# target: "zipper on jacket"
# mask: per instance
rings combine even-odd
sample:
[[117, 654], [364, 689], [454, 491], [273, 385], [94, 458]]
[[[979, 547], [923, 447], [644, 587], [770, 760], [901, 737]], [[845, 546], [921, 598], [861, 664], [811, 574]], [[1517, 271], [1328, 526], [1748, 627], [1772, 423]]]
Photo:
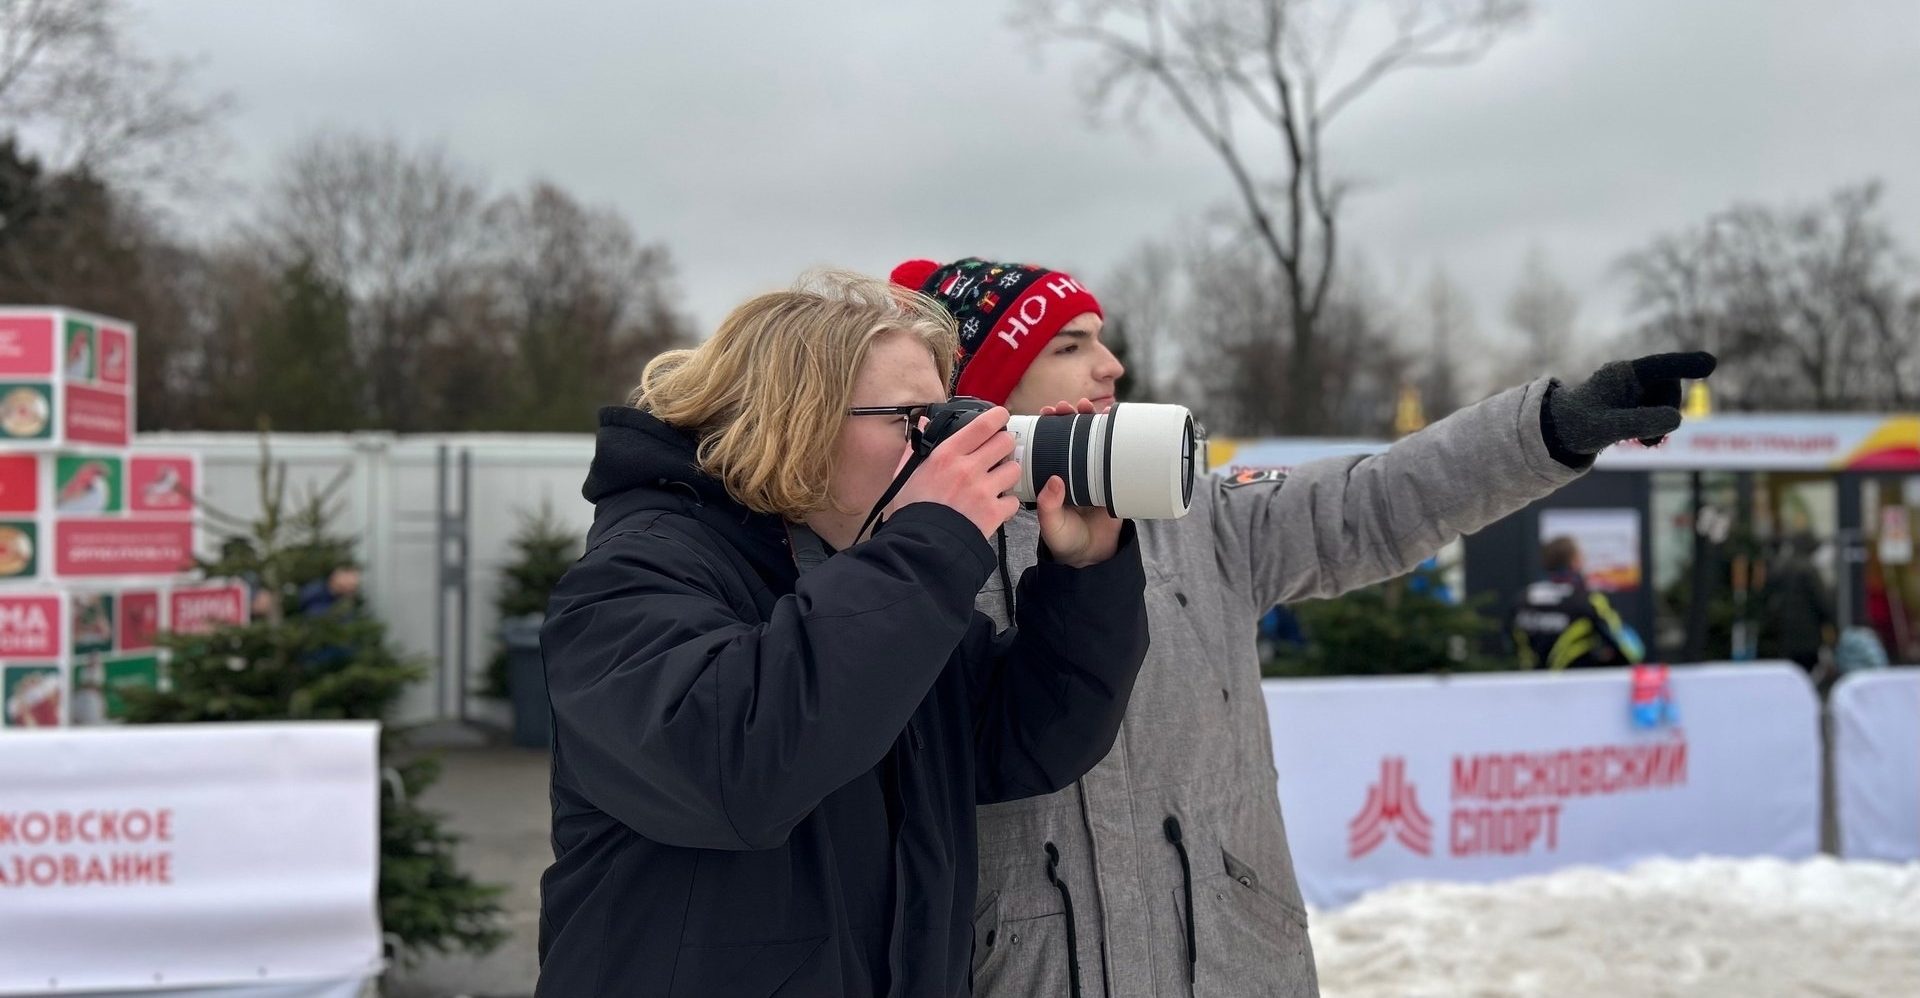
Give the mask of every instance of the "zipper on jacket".
[[1052, 841], [1045, 843], [1048, 879], [1057, 889], [1062, 897], [1066, 923], [1067, 944], [1069, 952], [1070, 991], [1072, 998], [1081, 998], [1082, 994], [1077, 949], [1077, 937], [1074, 911], [1069, 887], [1058, 875], [1059, 851]]
[[1195, 929], [1192, 876], [1188, 853], [1184, 845], [1181, 825], [1176, 817], [1169, 815], [1162, 824], [1167, 839], [1177, 850], [1181, 864], [1186, 905], [1185, 912], [1186, 931], [1189, 967], [1189, 985], [1194, 984], [1197, 959], [1197, 944]]

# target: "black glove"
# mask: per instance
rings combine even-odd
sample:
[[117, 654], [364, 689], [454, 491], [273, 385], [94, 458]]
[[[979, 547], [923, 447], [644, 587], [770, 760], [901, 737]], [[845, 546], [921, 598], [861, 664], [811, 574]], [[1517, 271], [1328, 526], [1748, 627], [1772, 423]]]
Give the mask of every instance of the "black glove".
[[1634, 438], [1653, 447], [1681, 424], [1682, 379], [1703, 379], [1713, 372], [1718, 360], [1710, 353], [1696, 352], [1652, 355], [1631, 361], [1616, 361], [1601, 367], [1587, 382], [1570, 388], [1555, 382], [1550, 386], [1541, 411], [1543, 437], [1553, 458], [1569, 468], [1584, 468], [1592, 464], [1594, 454], [1615, 443]]

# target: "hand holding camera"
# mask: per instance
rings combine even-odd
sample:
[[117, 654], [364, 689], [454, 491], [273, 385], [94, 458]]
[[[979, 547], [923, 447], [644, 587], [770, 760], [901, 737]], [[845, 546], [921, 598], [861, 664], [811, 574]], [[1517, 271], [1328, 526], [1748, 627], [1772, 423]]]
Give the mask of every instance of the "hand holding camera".
[[996, 419], [1014, 438], [1013, 462], [1021, 469], [1012, 493], [1019, 501], [1037, 503], [1041, 490], [1051, 478], [1060, 478], [1065, 488], [1064, 503], [1070, 507], [1102, 507], [1113, 517], [1137, 519], [1174, 519], [1185, 515], [1191, 505], [1198, 460], [1196, 433], [1190, 411], [1179, 405], [1120, 403], [1101, 413], [1087, 400], [1044, 407], [1042, 415], [1005, 416], [1006, 410], [978, 398], [960, 396], [931, 406], [919, 435], [927, 449], [937, 445], [989, 412], [1001, 413]]
[[[1106, 560], [1117, 550], [1123, 522], [1101, 506], [1066, 506], [1068, 490], [1064, 480], [1058, 474], [1048, 477], [1036, 498], [1042, 539], [1056, 560], [1071, 567], [1083, 567]], [[1090, 400], [1083, 398], [1077, 403], [1063, 402], [1041, 408], [1042, 416], [1065, 414], [1092, 415], [1097, 410]]]
[[1178, 518], [1190, 508], [1196, 470], [1196, 439], [1191, 415], [1183, 406], [1122, 404], [1102, 413], [1088, 399], [1045, 406], [1039, 416], [1010, 417], [1005, 408], [963, 396], [931, 405], [911, 435], [912, 447], [887, 494], [878, 502], [861, 535], [881, 517], [914, 502], [939, 502], [964, 514], [989, 537], [1026, 501], [1041, 510], [1043, 536], [1056, 559], [1071, 565], [1091, 564], [1109, 556], [1118, 540], [1120, 518]]
[[935, 445], [886, 509], [888, 514], [918, 501], [944, 504], [963, 514], [989, 539], [1019, 508], [1019, 501], [1010, 494], [1019, 481], [1021, 470], [1018, 462], [1006, 460], [1014, 455], [1015, 438], [1004, 430], [1010, 416], [1005, 408], [993, 407], [981, 412]]

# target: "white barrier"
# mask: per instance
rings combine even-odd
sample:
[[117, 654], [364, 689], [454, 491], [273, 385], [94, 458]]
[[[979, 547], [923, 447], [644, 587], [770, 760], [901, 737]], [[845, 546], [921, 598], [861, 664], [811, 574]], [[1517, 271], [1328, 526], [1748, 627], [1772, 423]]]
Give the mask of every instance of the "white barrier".
[[1833, 722], [1833, 771], [1841, 853], [1843, 857], [1899, 861], [1920, 860], [1920, 666], [1846, 675], [1834, 688], [1829, 701]]
[[1712, 855], [1806, 857], [1819, 849], [1820, 759], [1817, 700], [1802, 671], [1790, 665], [1748, 664], [1674, 668], [1671, 685], [1680, 725], [1644, 731], [1630, 721], [1628, 669], [1582, 670], [1570, 673], [1265, 681], [1282, 800], [1297, 873], [1308, 902], [1336, 907], [1387, 883], [1411, 879], [1489, 881], [1584, 863], [1618, 867], [1652, 856]]
[[368, 722], [209, 724], [12, 733], [0, 742], [0, 995], [194, 989], [218, 995], [305, 998], [350, 994], [383, 967], [376, 897], [378, 850], [378, 725]]

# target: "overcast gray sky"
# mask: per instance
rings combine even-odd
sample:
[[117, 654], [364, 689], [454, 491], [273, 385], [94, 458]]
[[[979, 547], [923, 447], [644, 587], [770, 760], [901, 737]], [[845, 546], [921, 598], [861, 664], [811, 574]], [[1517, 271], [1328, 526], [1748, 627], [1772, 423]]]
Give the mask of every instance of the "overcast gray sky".
[[[1163, 236], [1231, 195], [1225, 173], [1176, 119], [1153, 111], [1145, 129], [1092, 124], [1079, 95], [1087, 53], [1063, 46], [1038, 51], [1007, 20], [1007, 0], [967, 3], [890, 0], [603, 2], [146, 0], [141, 35], [155, 53], [203, 57], [203, 82], [234, 94], [232, 178], [257, 184], [291, 142], [319, 127], [390, 133], [443, 146], [503, 188], [548, 176], [587, 200], [616, 206], [676, 257], [685, 303], [706, 329], [742, 297], [785, 284], [806, 267], [830, 263], [880, 273], [905, 257], [973, 254], [1047, 262], [1097, 284], [1141, 240]], [[1352, 107], [1328, 138], [1334, 172], [1368, 184], [1352, 203], [1347, 237], [1388, 291], [1409, 299], [1439, 264], [1470, 293], [1482, 331], [1494, 331], [1529, 245], [1538, 244], [1582, 299], [1583, 328], [1616, 328], [1623, 291], [1608, 269], [1621, 253], [1738, 200], [1808, 201], [1850, 181], [1879, 176], [1909, 252], [1920, 248], [1920, 104], [1920, 3], [1892, 0], [1543, 0], [1532, 24], [1472, 67], [1397, 75]]]

